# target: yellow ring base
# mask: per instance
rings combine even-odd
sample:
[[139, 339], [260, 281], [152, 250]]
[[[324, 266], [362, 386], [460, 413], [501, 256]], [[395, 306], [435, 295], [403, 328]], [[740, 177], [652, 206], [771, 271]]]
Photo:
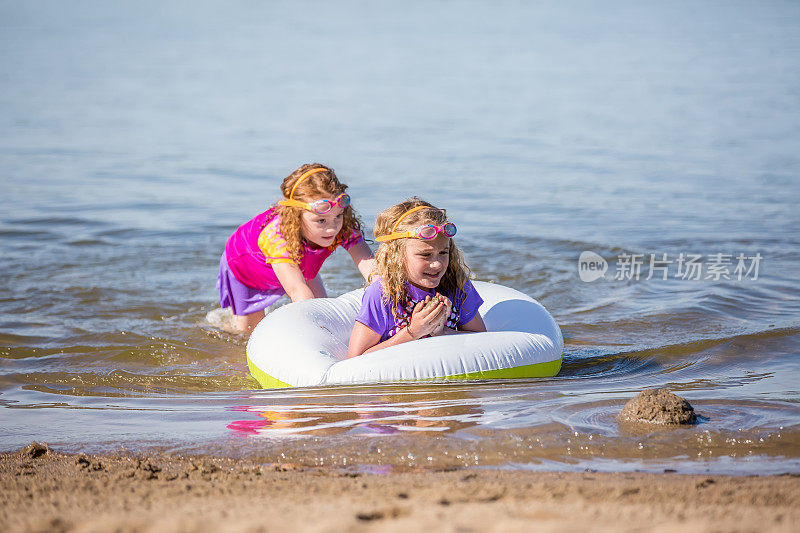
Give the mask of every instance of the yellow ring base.
[[[502, 369], [487, 370], [447, 376], [439, 378], [429, 378], [424, 381], [473, 380], [504, 379], [519, 379], [553, 377], [557, 375], [562, 365], [563, 357], [553, 361]], [[247, 361], [251, 374], [264, 389], [288, 388], [293, 386], [273, 377], [255, 366], [248, 356]]]

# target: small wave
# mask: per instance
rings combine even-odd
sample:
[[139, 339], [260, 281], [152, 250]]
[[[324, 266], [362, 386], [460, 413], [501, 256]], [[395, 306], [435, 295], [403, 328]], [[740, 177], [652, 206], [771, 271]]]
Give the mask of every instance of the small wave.
[[81, 247], [101, 246], [113, 244], [103, 239], [97, 239], [85, 238], [83, 239], [79, 239], [68, 241], [66, 244], [70, 246]]
[[[45, 343], [48, 339], [47, 337], [28, 335], [24, 335], [0, 332], [0, 347], [5, 348], [13, 349], [15, 353], [21, 350], [36, 350], [35, 346]], [[0, 356], [5, 357], [14, 357], [11, 351], [0, 349]]]
[[641, 357], [635, 352], [628, 353], [620, 352], [605, 353], [601, 350], [591, 349], [584, 349], [565, 354], [561, 370], [559, 374], [559, 378], [594, 377], [604, 377], [608, 379], [615, 379], [621, 376], [632, 376], [650, 371], [655, 373], [662, 368], [655, 357]]
[[[788, 341], [792, 344], [800, 331], [800, 326], [790, 325], [782, 328], [759, 330], [697, 339], [654, 346], [625, 347], [621, 346], [574, 346], [567, 341], [562, 368], [558, 378], [598, 378], [610, 383], [623, 379], [635, 384], [639, 389], [651, 386], [663, 386], [667, 380], [671, 388], [678, 390], [709, 390], [738, 387], [775, 377], [775, 369], [767, 368], [768, 360], [761, 360], [759, 364], [761, 371], [753, 372], [753, 363], [742, 356], [750, 345], [763, 352], [765, 343]], [[783, 352], [792, 352], [791, 346], [786, 350], [776, 348], [777, 368], [790, 362], [788, 358], [779, 356]], [[686, 381], [675, 381], [679, 376]]]
[[236, 332], [233, 327], [233, 314], [230, 308], [216, 308], [206, 313], [206, 321], [213, 327], [229, 333], [234, 333]]
[[631, 350], [627, 353], [633, 353], [645, 355], [652, 353], [656, 353], [664, 355], [683, 355], [687, 353], [701, 352], [719, 345], [736, 341], [754, 341], [770, 339], [777, 339], [796, 336], [800, 333], [800, 325], [791, 324], [780, 327], [748, 331], [734, 334], [706, 337], [683, 342]]
[[[70, 406], [79, 402], [78, 397], [118, 398], [136, 396], [146, 397], [186, 395], [203, 393], [207, 394], [211, 391], [241, 391], [252, 387], [256, 383], [242, 373], [217, 373], [211, 376], [191, 374], [188, 368], [171, 373], [149, 374], [136, 373], [121, 369], [107, 369], [91, 372], [34, 372], [23, 374], [9, 374], [4, 377], [5, 387], [11, 384], [17, 384], [24, 390], [74, 397], [74, 400], [65, 400]], [[24, 403], [13, 407], [25, 407]]]
[[0, 229], [0, 237], [7, 239], [24, 239], [39, 240], [52, 237], [56, 234], [48, 231], [19, 229]]
[[78, 217], [35, 217], [31, 218], [12, 219], [6, 222], [14, 224], [28, 226], [93, 226], [97, 224], [97, 222]]

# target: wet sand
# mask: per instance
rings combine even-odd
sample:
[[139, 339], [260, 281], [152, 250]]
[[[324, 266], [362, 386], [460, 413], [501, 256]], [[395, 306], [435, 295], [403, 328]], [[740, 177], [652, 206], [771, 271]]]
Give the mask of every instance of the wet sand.
[[482, 531], [578, 531], [796, 531], [800, 522], [800, 475], [749, 477], [627, 473], [545, 473], [472, 469], [371, 474], [286, 464], [266, 464], [227, 458], [151, 455], [71, 455], [30, 447], [17, 452], [0, 454], [0, 531], [296, 531], [407, 530]]

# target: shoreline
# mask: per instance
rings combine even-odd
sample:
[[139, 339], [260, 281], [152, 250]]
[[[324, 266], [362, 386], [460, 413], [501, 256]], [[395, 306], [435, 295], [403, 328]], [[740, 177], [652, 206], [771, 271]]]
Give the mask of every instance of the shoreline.
[[546, 531], [635, 531], [655, 529], [659, 531], [794, 531], [800, 523], [800, 475], [740, 476], [661, 473], [537, 472], [478, 469], [381, 473], [361, 473], [335, 468], [311, 467], [208, 456], [187, 457], [152, 453], [138, 454], [70, 455], [32, 444], [16, 452], [0, 452], [0, 531], [145, 531], [256, 531], [279, 530], [323, 531], [366, 530], [397, 531], [422, 528], [452, 531], [524, 531], [533, 527]]

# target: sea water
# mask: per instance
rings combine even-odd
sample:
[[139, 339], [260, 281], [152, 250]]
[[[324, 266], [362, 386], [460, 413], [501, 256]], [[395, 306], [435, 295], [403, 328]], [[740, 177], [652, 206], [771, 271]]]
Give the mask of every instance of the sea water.
[[[487, 467], [749, 473], [800, 472], [800, 214], [800, 6], [793, 2], [409, 2], [402, 3], [4, 2], [0, 2], [0, 148], [2, 292], [0, 300], [0, 450], [12, 450], [38, 439], [67, 451], [159, 450], [175, 453], [207, 453], [366, 469]], [[378, 211], [416, 194], [447, 210], [475, 278], [509, 285], [543, 302], [561, 326], [565, 338], [564, 367], [555, 378], [513, 381], [374, 385], [264, 390], [247, 374], [244, 339], [215, 329], [204, 317], [219, 306], [214, 286], [222, 245], [235, 227], [276, 201], [280, 181], [300, 164], [317, 161], [330, 165], [347, 185], [369, 236]], [[627, 399], [649, 387], [666, 387], [689, 400], [702, 418], [686, 428], [625, 428], [615, 418]], [[363, 285], [347, 254], [337, 251], [321, 271], [331, 296]]]

